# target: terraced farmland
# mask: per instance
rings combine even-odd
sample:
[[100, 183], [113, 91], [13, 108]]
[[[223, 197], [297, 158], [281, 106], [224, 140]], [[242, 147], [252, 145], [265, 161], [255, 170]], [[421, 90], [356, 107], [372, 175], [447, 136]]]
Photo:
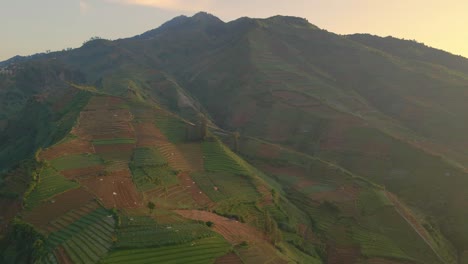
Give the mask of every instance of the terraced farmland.
[[52, 224], [60, 230], [51, 234], [48, 236], [48, 243], [52, 248], [56, 248], [60, 246], [64, 248], [67, 255], [74, 263], [97, 263], [102, 257], [106, 255], [112, 245], [112, 239], [114, 231], [115, 221], [111, 214], [106, 210], [102, 208], [98, 208], [90, 213], [81, 216], [78, 212], [71, 212], [66, 214], [62, 217], [54, 221]]
[[133, 144], [136, 142], [134, 138], [112, 138], [110, 139], [96, 139], [92, 141], [93, 145], [106, 145], [123, 144]]
[[51, 198], [56, 195], [64, 192], [70, 189], [76, 188], [80, 187], [78, 183], [71, 181], [65, 178], [52, 168], [46, 168], [41, 172], [39, 182], [34, 190], [30, 194], [27, 198], [27, 207], [31, 208], [39, 204], [43, 201]]
[[103, 164], [103, 160], [100, 156], [93, 154], [76, 154], [74, 155], [69, 155], [60, 157], [50, 161], [51, 165], [59, 171], [75, 169], [84, 168], [90, 167]]
[[218, 201], [226, 199], [233, 197], [244, 200], [248, 200], [253, 201], [260, 197], [254, 185], [250, 181], [250, 179], [244, 176], [237, 176], [230, 173], [221, 172], [215, 173], [206, 173], [200, 172], [198, 173], [193, 173], [192, 176], [193, 179], [204, 193], [208, 195], [213, 201]]
[[186, 140], [186, 125], [183, 121], [164, 113], [160, 112], [160, 114], [156, 115], [155, 122], [156, 126], [160, 129], [170, 142], [174, 143], [178, 143], [182, 142]]
[[149, 217], [139, 216], [127, 216], [121, 218], [121, 225], [117, 232], [117, 241], [115, 246], [122, 249], [137, 248], [157, 247], [187, 243], [198, 239], [216, 236], [216, 234], [203, 224], [191, 223], [159, 224]]
[[238, 161], [232, 157], [227, 149], [220, 142], [216, 141], [202, 142], [202, 146], [204, 158], [204, 165], [206, 170], [210, 172], [225, 172], [232, 173], [238, 175], [249, 175], [249, 172], [244, 167], [240, 165]]
[[226, 254], [231, 250], [231, 246], [225, 240], [218, 236], [213, 236], [215, 237], [206, 238], [179, 245], [155, 248], [136, 249], [126, 250], [121, 250], [110, 253], [107, 257], [102, 260], [102, 264], [115, 264], [119, 263], [126, 264], [161, 263], [170, 264], [183, 263], [200, 264], [213, 263], [215, 259]]
[[412, 259], [406, 254], [392, 241], [386, 237], [380, 234], [367, 231], [363, 229], [359, 228], [355, 228], [352, 235], [353, 239], [360, 244], [362, 254], [368, 257], [377, 257], [392, 258], [411, 261]]
[[133, 180], [137, 187], [141, 191], [147, 191], [155, 188], [159, 186], [171, 186], [178, 183], [176, 172], [171, 169], [162, 154], [160, 154], [158, 150], [154, 148], [136, 148], [134, 151], [130, 168], [131, 168]]

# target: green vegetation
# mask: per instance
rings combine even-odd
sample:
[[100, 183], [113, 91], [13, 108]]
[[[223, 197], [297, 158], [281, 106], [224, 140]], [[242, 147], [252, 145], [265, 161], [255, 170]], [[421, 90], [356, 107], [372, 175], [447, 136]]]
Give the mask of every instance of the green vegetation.
[[39, 176], [38, 182], [35, 187], [31, 192], [26, 198], [26, 204], [28, 208], [34, 207], [44, 201], [56, 195], [64, 192], [70, 189], [76, 188], [80, 187], [78, 183], [71, 181], [65, 178], [52, 168], [49, 167], [42, 170]]
[[60, 171], [72, 169], [84, 168], [93, 166], [98, 165], [102, 165], [103, 161], [101, 157], [97, 155], [93, 154], [78, 154], [74, 155], [68, 155], [60, 157], [50, 161], [50, 164], [55, 168]]
[[236, 198], [241, 200], [254, 201], [260, 196], [248, 177], [240, 175], [235, 175], [230, 173], [222, 172], [212, 173], [200, 172], [198, 173], [194, 173], [191, 175], [193, 179], [202, 190], [206, 194], [214, 201], [220, 201], [226, 199], [232, 198]]
[[67, 218], [74, 217], [72, 213], [59, 219], [54, 222], [54, 226], [58, 227], [61, 229], [50, 234], [47, 241], [49, 246], [52, 248], [59, 246], [63, 247], [74, 263], [97, 263], [101, 258], [107, 254], [113, 243], [112, 238], [113, 237], [115, 221], [112, 215], [106, 210], [102, 208], [98, 208], [90, 213], [78, 218], [78, 219], [70, 224]]
[[356, 228], [357, 229], [353, 229], [353, 239], [360, 243], [362, 253], [368, 257], [386, 257], [398, 259], [409, 260], [413, 260], [405, 254], [402, 250], [389, 239], [381, 234], [375, 233], [370, 232], [365, 230]]
[[148, 217], [142, 216], [126, 216], [121, 218], [121, 224], [117, 232], [117, 240], [115, 246], [122, 249], [135, 248], [159, 247], [187, 243], [198, 239], [216, 236], [217, 235], [206, 226], [198, 223], [191, 223], [157, 224], [155, 221]]
[[161, 113], [161, 114], [157, 115], [155, 123], [156, 125], [169, 140], [169, 141], [173, 143], [177, 143], [184, 142], [187, 137], [186, 131], [187, 127], [186, 123], [176, 117]]
[[113, 252], [103, 259], [102, 263], [106, 264], [123, 263], [133, 264], [144, 263], [165, 263], [169, 264], [174, 263], [198, 263], [202, 264], [207, 263], [213, 263], [214, 259], [223, 255], [230, 251], [231, 247], [225, 240], [218, 236], [207, 238], [196, 240], [190, 243], [174, 246], [170, 246], [155, 248], [136, 249], [126, 250], [120, 250]]
[[146, 191], [156, 188], [159, 186], [163, 186], [167, 187], [178, 183], [177, 175], [176, 172], [169, 167], [167, 162], [161, 153], [156, 148], [136, 148], [134, 151], [130, 168], [132, 172], [133, 180], [139, 190]]
[[232, 173], [238, 175], [249, 175], [249, 172], [242, 166], [226, 151], [225, 146], [220, 143], [220, 142], [216, 140], [214, 141], [206, 141], [202, 143], [202, 147], [203, 151], [205, 169], [210, 172], [223, 172]]

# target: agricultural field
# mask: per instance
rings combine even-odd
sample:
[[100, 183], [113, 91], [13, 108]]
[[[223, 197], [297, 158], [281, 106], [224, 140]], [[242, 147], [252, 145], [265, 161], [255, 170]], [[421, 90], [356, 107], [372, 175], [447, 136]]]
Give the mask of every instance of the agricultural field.
[[155, 117], [155, 124], [167, 138], [171, 143], [180, 143], [186, 141], [187, 136], [186, 134], [187, 124], [181, 120], [177, 118], [165, 113], [159, 112]]
[[131, 138], [112, 138], [110, 139], [96, 139], [92, 141], [92, 144], [95, 145], [108, 145], [125, 144], [133, 144], [135, 143], [135, 139]]
[[[101, 258], [105, 256], [112, 246], [115, 223], [114, 217], [109, 211], [102, 208], [99, 208], [83, 216], [79, 211], [72, 211], [53, 221], [52, 225], [56, 227], [58, 231], [51, 233], [48, 238], [47, 242], [50, 247], [55, 249], [60, 246], [64, 248], [67, 255], [74, 263], [97, 263]], [[86, 211], [86, 208], [81, 209]]]
[[28, 208], [32, 208], [38, 205], [42, 202], [48, 199], [53, 197], [58, 194], [62, 193], [70, 189], [78, 188], [80, 185], [77, 183], [69, 180], [64, 177], [52, 168], [49, 167], [44, 169], [39, 176], [39, 181], [34, 189], [27, 198], [26, 203]]
[[130, 166], [133, 180], [139, 190], [144, 192], [158, 187], [159, 186], [164, 186], [168, 187], [178, 183], [178, 180], [176, 176], [176, 172], [169, 167], [167, 162], [162, 154], [155, 148], [135, 148]]
[[211, 172], [224, 172], [231, 173], [237, 175], [249, 175], [250, 173], [235, 159], [231, 156], [229, 151], [227, 151], [225, 146], [218, 141], [208, 141], [202, 143], [202, 147], [204, 158], [204, 164], [206, 171]]
[[60, 171], [67, 170], [83, 168], [92, 167], [98, 165], [102, 165], [103, 161], [101, 157], [97, 155], [93, 154], [77, 154], [71, 155], [64, 156], [51, 160], [50, 163], [53, 167]]
[[232, 198], [236, 198], [241, 200], [254, 201], [260, 197], [254, 185], [251, 182], [249, 177], [236, 175], [230, 173], [222, 172], [213, 173], [205, 172], [199, 172], [191, 174], [193, 179], [204, 193], [205, 193], [214, 201], [220, 201], [226, 199]]
[[194, 240], [215, 236], [216, 234], [208, 228], [205, 224], [185, 222], [186, 223], [159, 224], [151, 218], [147, 216], [125, 216], [121, 218], [121, 224], [117, 231], [117, 240], [115, 244], [115, 248], [122, 249], [139, 248], [158, 247], [188, 243]]
[[154, 248], [153, 248], [118, 250], [110, 253], [108, 256], [103, 259], [101, 263], [106, 264], [115, 264], [119, 263], [126, 264], [155, 263], [164, 263], [168, 264], [185, 263], [203, 264], [210, 263], [214, 263], [215, 259], [224, 255], [231, 250], [231, 246], [220, 235], [193, 241], [189, 243], [178, 245]]

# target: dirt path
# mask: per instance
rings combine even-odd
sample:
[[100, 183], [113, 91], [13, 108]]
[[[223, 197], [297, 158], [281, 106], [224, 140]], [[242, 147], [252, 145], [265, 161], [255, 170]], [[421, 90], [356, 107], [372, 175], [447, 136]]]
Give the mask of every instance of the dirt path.
[[413, 216], [411, 212], [408, 211], [403, 204], [401, 204], [397, 197], [391, 193], [385, 191], [385, 194], [388, 199], [394, 204], [396, 210], [399, 214], [413, 229], [424, 241], [431, 249], [434, 253], [439, 259], [442, 263], [447, 263], [438, 253], [434, 247], [433, 246], [430, 240], [430, 236], [426, 230], [419, 223], [417, 219]]
[[220, 234], [228, 241], [233, 244], [238, 244], [244, 241], [251, 243], [262, 243], [266, 241], [265, 235], [253, 227], [249, 226], [246, 224], [217, 215], [206, 211], [194, 210], [173, 210], [178, 214], [186, 218], [197, 220], [206, 221], [204, 222], [210, 221], [214, 223], [213, 230]]

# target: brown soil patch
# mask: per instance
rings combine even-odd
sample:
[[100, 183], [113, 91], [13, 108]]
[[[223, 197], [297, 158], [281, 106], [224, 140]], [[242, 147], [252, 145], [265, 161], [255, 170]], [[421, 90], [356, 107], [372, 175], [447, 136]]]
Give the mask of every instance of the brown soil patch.
[[241, 259], [234, 253], [229, 253], [225, 255], [216, 259], [215, 264], [241, 264], [243, 263]]
[[193, 207], [197, 207], [193, 198], [189, 190], [190, 187], [181, 184], [177, 184], [170, 187], [165, 190], [164, 188], [160, 187], [151, 191], [146, 193], [149, 197], [157, 199], [155, 202], [157, 203], [158, 207], [170, 209], [182, 208]]
[[279, 147], [269, 144], [261, 144], [258, 148], [257, 152], [256, 154], [261, 157], [263, 158], [267, 158], [274, 159], [279, 157], [281, 150]]
[[205, 222], [210, 221], [214, 223], [213, 230], [220, 234], [228, 241], [232, 244], [238, 244], [244, 241], [251, 243], [262, 243], [266, 241], [266, 238], [264, 234], [253, 227], [249, 226], [246, 224], [217, 215], [206, 211], [194, 210], [175, 210], [173, 211], [187, 218], [195, 220], [200, 220]]
[[325, 200], [339, 203], [343, 203], [357, 200], [360, 191], [359, 187], [351, 185], [345, 185], [347, 186], [342, 186], [337, 188], [336, 190], [332, 191], [319, 192], [308, 195], [311, 199], [321, 201], [325, 201]]
[[190, 176], [188, 172], [182, 172], [178, 174], [178, 178], [181, 185], [187, 187], [193, 199], [196, 203], [202, 207], [208, 207], [212, 205], [213, 205], [213, 203], [209, 197], [204, 193], [201, 190], [198, 186], [193, 180]]
[[42, 151], [40, 154], [41, 159], [50, 160], [61, 157], [66, 155], [77, 154], [90, 153], [94, 153], [94, 149], [92, 145], [89, 141], [78, 139], [73, 139], [58, 145], [55, 145]]
[[280, 264], [286, 264], [291, 262], [278, 256], [277, 250], [271, 245], [266, 243], [260, 243], [262, 244], [251, 245], [247, 248], [238, 248], [238, 252], [241, 258], [247, 263], [259, 263]]
[[60, 173], [69, 179], [77, 179], [90, 177], [97, 176], [101, 176], [106, 174], [105, 166], [101, 165], [96, 165], [98, 166], [95, 166], [84, 168], [73, 169], [61, 171]]
[[261, 194], [262, 198], [262, 199], [260, 202], [260, 206], [265, 206], [272, 205], [273, 203], [273, 197], [271, 191], [266, 186], [262, 185], [257, 185], [259, 186], [256, 186], [257, 191]]
[[24, 213], [24, 219], [28, 222], [40, 228], [46, 229], [45, 228], [49, 223], [49, 222], [55, 219], [69, 211], [80, 207], [88, 203], [93, 200], [94, 196], [82, 188], [78, 188], [66, 192], [56, 196], [54, 199], [42, 204], [30, 211]]
[[94, 145], [94, 150], [95, 148], [96, 153], [101, 154], [99, 153], [116, 152], [127, 152], [131, 153], [134, 148], [135, 148], [135, 144], [109, 144], [107, 145]]
[[113, 172], [106, 176], [100, 177], [95, 177], [82, 180], [80, 182], [90, 190], [108, 208], [118, 207], [119, 208], [133, 208], [142, 206], [142, 198], [132, 181], [130, 171], [128, 170]]
[[368, 259], [366, 263], [369, 264], [408, 264], [413, 262], [409, 262], [400, 260], [397, 261], [385, 259], [379, 258], [370, 258], [372, 259]]
[[330, 264], [337, 264], [358, 263], [358, 262], [360, 255], [360, 251], [358, 247], [335, 247], [329, 246], [327, 249], [327, 257], [328, 255], [327, 263]]
[[135, 134], [131, 122], [133, 117], [129, 110], [121, 107], [125, 102], [119, 98], [94, 96], [96, 97], [91, 98], [88, 104], [80, 114], [78, 124], [73, 130], [76, 135], [83, 138], [100, 139], [123, 138], [134, 138]]
[[203, 152], [201, 146], [201, 144], [197, 143], [190, 143], [188, 144], [181, 144], [177, 145], [177, 147], [182, 154], [183, 155], [193, 171], [204, 171], [204, 165]]
[[69, 257], [63, 248], [64, 247], [58, 247], [54, 252], [54, 254], [56, 258], [58, 263], [63, 264], [73, 264], [73, 262]]
[[169, 142], [167, 142], [156, 147], [161, 152], [168, 163], [170, 167], [174, 168], [175, 170], [184, 171], [193, 171], [191, 167], [185, 158], [175, 145]]
[[162, 143], [167, 142], [166, 138], [162, 133], [155, 125], [153, 122], [146, 122], [142, 123], [134, 123], [136, 137], [137, 139], [137, 147], [147, 147], [156, 146]]

